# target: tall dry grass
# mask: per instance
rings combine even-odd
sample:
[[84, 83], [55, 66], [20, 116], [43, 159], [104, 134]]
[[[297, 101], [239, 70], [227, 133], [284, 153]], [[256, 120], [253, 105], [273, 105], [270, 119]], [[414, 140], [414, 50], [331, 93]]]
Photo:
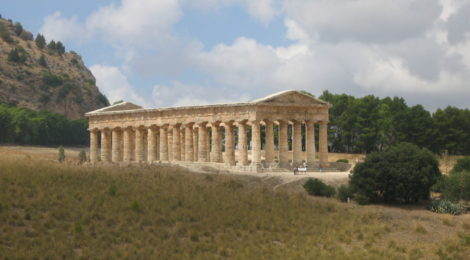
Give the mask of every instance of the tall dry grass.
[[401, 243], [399, 239], [389, 240], [390, 234], [404, 231], [380, 213], [326, 199], [313, 199], [301, 193], [274, 192], [271, 187], [257, 180], [233, 176], [193, 174], [179, 168], [161, 167], [81, 167], [27, 158], [2, 158], [0, 162], [0, 258], [7, 259], [177, 259], [367, 259], [442, 258], [465, 259], [470, 253], [470, 230], [459, 226], [460, 233], [451, 233], [443, 245], [423, 245], [419, 238], [432, 235], [433, 231], [422, 226], [412, 231], [417, 241], [410, 243]]

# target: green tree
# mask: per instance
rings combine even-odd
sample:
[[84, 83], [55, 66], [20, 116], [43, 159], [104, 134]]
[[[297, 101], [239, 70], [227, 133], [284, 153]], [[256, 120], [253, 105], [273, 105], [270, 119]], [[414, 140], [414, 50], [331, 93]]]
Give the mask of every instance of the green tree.
[[27, 59], [27, 58], [26, 54], [24, 50], [20, 48], [15, 48], [9, 52], [8, 57], [8, 61], [13, 62], [20, 63], [24, 63]]
[[354, 169], [350, 178], [349, 184], [353, 191], [358, 194], [358, 198], [365, 198], [366, 201], [375, 202], [396, 202], [407, 203], [416, 202], [420, 199], [428, 199], [430, 189], [437, 181], [441, 175], [438, 166], [438, 162], [433, 154], [429, 150], [420, 148], [414, 144], [404, 143], [400, 143], [387, 151], [377, 152], [368, 155], [363, 163], [358, 163]]
[[14, 30], [17, 36], [20, 36], [23, 31], [23, 29], [22, 25], [18, 22], [16, 22], [15, 25]]
[[44, 55], [42, 53], [38, 61], [39, 64], [44, 67], [48, 67], [47, 62]]
[[13, 39], [11, 37], [10, 32], [8, 28], [4, 23], [0, 22], [0, 36], [5, 42], [9, 43], [13, 43]]
[[42, 35], [38, 33], [36, 37], [35, 42], [38, 48], [43, 49], [46, 45], [46, 41], [43, 35]]

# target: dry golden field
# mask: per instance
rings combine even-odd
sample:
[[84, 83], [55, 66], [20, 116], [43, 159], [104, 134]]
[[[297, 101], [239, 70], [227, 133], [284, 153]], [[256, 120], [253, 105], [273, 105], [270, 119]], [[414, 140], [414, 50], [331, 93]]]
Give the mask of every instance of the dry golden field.
[[71, 150], [65, 150], [69, 160], [65, 163], [56, 163], [57, 151], [53, 149], [46, 155], [29, 151], [0, 147], [0, 259], [230, 259], [470, 259], [470, 215], [455, 216], [436, 214], [425, 210], [425, 205], [403, 206], [364, 206], [342, 203], [336, 200], [308, 196], [299, 187], [302, 183], [294, 182], [273, 191], [274, 182], [255, 177], [192, 173], [178, 167], [150, 166], [107, 167], [101, 166], [77, 165]]

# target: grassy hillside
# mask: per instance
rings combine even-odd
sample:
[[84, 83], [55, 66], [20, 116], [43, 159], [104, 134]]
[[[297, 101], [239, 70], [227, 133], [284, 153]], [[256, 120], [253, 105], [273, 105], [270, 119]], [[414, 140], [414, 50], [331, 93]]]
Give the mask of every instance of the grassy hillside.
[[78, 166], [37, 159], [33, 156], [0, 155], [0, 259], [57, 259], [91, 258], [106, 259], [126, 258], [131, 259], [367, 259], [416, 259], [420, 258], [467, 259], [470, 254], [470, 218], [466, 216], [450, 216], [433, 214], [419, 208], [415, 210], [374, 206], [363, 207], [331, 200], [309, 197], [303, 193], [278, 190], [274, 192], [272, 187], [257, 178], [198, 174], [190, 173], [178, 168], [162, 167], [135, 167], [115, 168]]

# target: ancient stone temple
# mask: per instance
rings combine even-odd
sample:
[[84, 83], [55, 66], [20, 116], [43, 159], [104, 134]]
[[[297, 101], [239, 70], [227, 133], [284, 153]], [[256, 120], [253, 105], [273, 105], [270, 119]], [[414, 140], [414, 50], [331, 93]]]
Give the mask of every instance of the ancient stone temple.
[[[146, 109], [131, 103], [124, 102], [87, 113], [89, 120], [90, 142], [90, 162], [141, 162], [156, 163], [160, 162], [181, 163], [202, 163], [222, 166], [228, 168], [243, 170], [287, 168], [304, 164], [314, 167], [328, 164], [328, 150], [327, 129], [329, 104], [299, 91], [284, 91], [251, 102], [213, 105]], [[315, 125], [318, 125], [318, 153], [316, 150]]]

